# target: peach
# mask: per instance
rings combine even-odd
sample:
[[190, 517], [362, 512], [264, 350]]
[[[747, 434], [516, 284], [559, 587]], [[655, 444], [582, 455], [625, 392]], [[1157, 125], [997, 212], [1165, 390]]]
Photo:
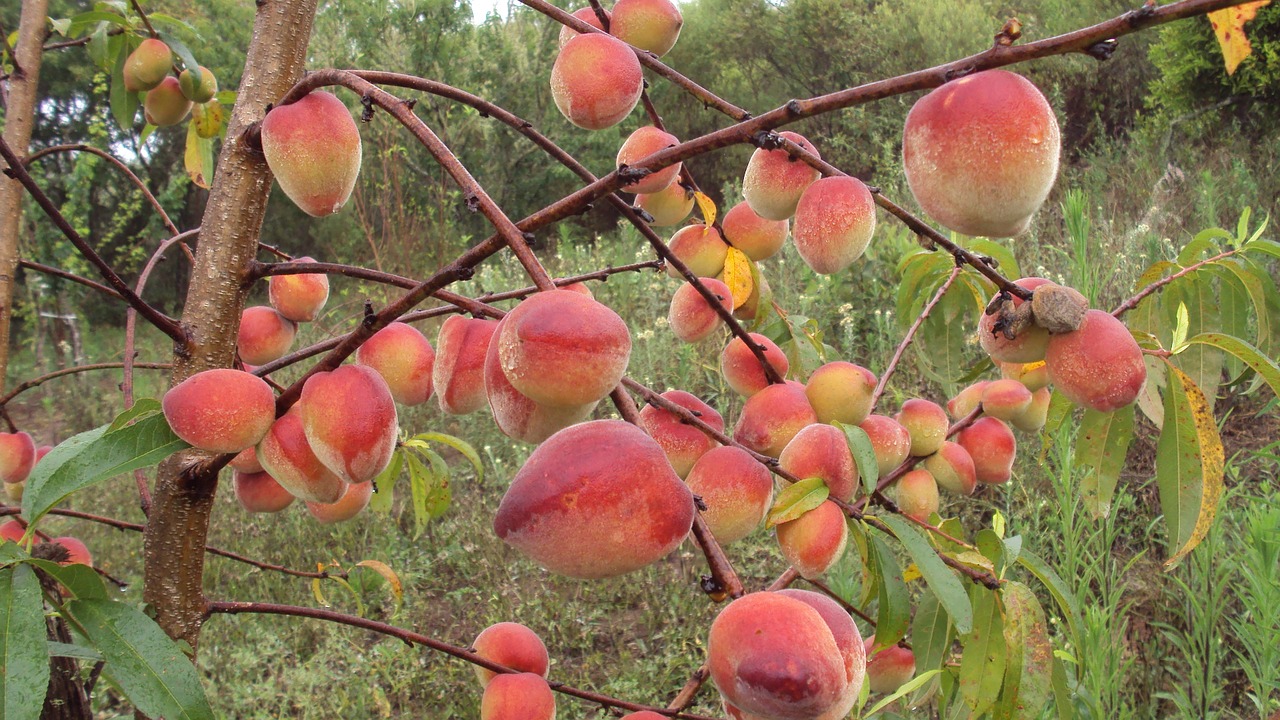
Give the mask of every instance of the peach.
[[708, 526], [721, 545], [727, 545], [745, 537], [759, 527], [773, 502], [773, 479], [768, 469], [745, 451], [735, 446], [719, 446], [708, 451], [695, 462], [686, 479], [691, 492], [702, 498], [707, 508], [702, 514]]
[[267, 113], [261, 124], [262, 148], [268, 165], [285, 194], [308, 215], [322, 217], [338, 212], [351, 196], [361, 165], [362, 147], [359, 132], [349, 110], [335, 95], [322, 91], [313, 91], [293, 104], [276, 106]]
[[777, 541], [784, 556], [792, 567], [804, 578], [813, 579], [825, 574], [843, 555], [848, 541], [848, 528], [843, 511], [834, 503], [828, 500], [794, 520], [779, 524], [776, 528]]
[[1001, 484], [1009, 481], [1012, 466], [1016, 456], [1016, 441], [1011, 430], [1003, 421], [992, 417], [982, 417], [956, 435], [956, 441], [969, 453], [973, 460], [978, 481], [987, 484]]
[[1045, 386], [1032, 393], [1032, 402], [1022, 414], [1011, 419], [1009, 423], [1019, 430], [1026, 432], [1035, 432], [1041, 429], [1046, 423], [1051, 400], [1051, 391]]
[[671, 0], [619, 0], [614, 5], [610, 28], [612, 34], [634, 47], [651, 52], [660, 57], [666, 54], [677, 42], [683, 23], [681, 12]]
[[589, 130], [601, 130], [617, 124], [629, 115], [639, 101], [644, 82], [640, 64], [632, 48], [613, 36], [601, 33], [573, 35], [560, 49], [552, 68], [550, 82], [553, 100], [564, 117], [577, 127]]
[[690, 215], [695, 203], [693, 193], [676, 181], [665, 188], [654, 193], [636, 195], [635, 205], [653, 217], [652, 225], [665, 227], [677, 225]]
[[321, 524], [330, 524], [349, 520], [360, 514], [369, 504], [373, 491], [373, 482], [365, 482], [351, 483], [346, 486], [342, 495], [337, 502], [329, 504], [306, 501], [306, 506], [309, 513]]
[[[801, 161], [792, 158], [785, 149], [766, 150], [762, 148], [753, 151], [743, 178], [743, 193], [747, 203], [756, 214], [765, 219], [779, 221], [786, 220], [795, 214], [798, 203], [806, 188], [821, 177], [819, 171]], [[796, 143], [813, 154], [818, 155], [816, 148], [806, 139], [798, 133], [783, 131], [780, 136]]]
[[724, 214], [721, 223], [725, 239], [734, 247], [740, 250], [754, 261], [761, 261], [773, 256], [783, 247], [789, 231], [787, 220], [769, 220], [761, 217], [752, 210], [749, 204], [744, 201], [737, 204]]
[[244, 449], [227, 463], [236, 471], [246, 474], [251, 474], [263, 472], [265, 471], [258, 460], [256, 446]]
[[148, 91], [160, 84], [170, 72], [172, 61], [171, 50], [167, 44], [155, 38], [146, 38], [126, 58], [123, 70], [123, 77], [126, 89], [130, 92]]
[[410, 406], [424, 403], [431, 397], [433, 390], [433, 370], [436, 354], [426, 337], [414, 327], [405, 323], [393, 322], [377, 332], [358, 348], [357, 363], [373, 368], [382, 377], [396, 402]]
[[[274, 275], [269, 279], [269, 302], [284, 317], [294, 322], [313, 322], [327, 302], [330, 290], [328, 276], [324, 273], [306, 273], [302, 274]], [[295, 262], [315, 262], [313, 257], [305, 257], [296, 258]]]
[[494, 339], [502, 371], [515, 389], [538, 404], [560, 406], [579, 406], [596, 402], [608, 395], [624, 376], [631, 350], [631, 338], [626, 324], [613, 310], [593, 299], [575, 292], [557, 289], [536, 293], [517, 305], [503, 320]]
[[[1035, 325], [1029, 326], [1011, 339], [1005, 335], [1004, 330], [997, 330], [995, 325], [1000, 316], [996, 313], [989, 315], [984, 314], [980, 319], [978, 335], [981, 346], [995, 361], [1004, 362], [1032, 363], [1043, 360], [1049, 337], [1049, 332]], [[1017, 280], [1015, 284], [1029, 290], [1051, 283], [1043, 278], [1031, 277]], [[1011, 301], [1015, 308], [1021, 305], [1024, 301], [1014, 296]]]
[[482, 698], [479, 720], [553, 720], [556, 716], [556, 705], [553, 693], [543, 676], [531, 673], [501, 674], [495, 677], [486, 685]]
[[[473, 642], [475, 652], [486, 659], [518, 671], [546, 677], [549, 665], [548, 651], [540, 637], [527, 626], [513, 622], [500, 622], [483, 629]], [[476, 665], [473, 669], [482, 686], [488, 684], [498, 673]]]
[[891, 694], [915, 676], [915, 661], [913, 651], [896, 644], [873, 653], [875, 635], [871, 635], [865, 642], [864, 647], [867, 658], [866, 675], [871, 693]]
[[448, 414], [463, 415], [482, 409], [487, 403], [484, 384], [484, 363], [491, 339], [498, 325], [495, 320], [451, 316], [441, 325], [436, 344], [437, 356], [433, 368], [433, 383], [441, 409]]
[[294, 501], [295, 497], [266, 472], [261, 472], [249, 474], [236, 471], [234, 475], [234, 493], [242, 508], [251, 513], [274, 513], [282, 511]]
[[910, 454], [911, 440], [909, 432], [897, 421], [886, 416], [871, 414], [858, 425], [868, 434], [875, 453], [880, 476], [885, 476], [904, 462]]
[[1014, 363], [998, 362], [1002, 377], [1020, 381], [1033, 393], [1047, 386], [1049, 381], [1047, 368], [1043, 361], [1029, 363]]
[[362, 483], [373, 479], [386, 468], [397, 443], [398, 421], [394, 400], [386, 384], [375, 370], [359, 365], [347, 365], [330, 372], [316, 373], [305, 382], [299, 402], [306, 438], [317, 458], [327, 467], [349, 483]]
[[846, 502], [852, 499], [858, 487], [859, 473], [844, 433], [833, 426], [819, 421], [800, 430], [784, 448], [779, 457], [779, 468], [799, 478], [821, 477], [827, 486], [831, 497]]
[[976, 488], [977, 478], [974, 461], [965, 448], [957, 443], [946, 440], [938, 452], [923, 459], [923, 468], [931, 474], [939, 487], [960, 495], [971, 495]]
[[777, 458], [787, 444], [805, 427], [817, 422], [817, 418], [804, 393], [804, 386], [793, 381], [770, 385], [747, 399], [734, 430], [734, 439], [754, 451]]
[[586, 283], [582, 281], [558, 286], [560, 289], [578, 293], [594, 300], [594, 294]]
[[928, 215], [951, 230], [970, 236], [1011, 237], [1022, 233], [1047, 197], [1056, 178], [1061, 144], [1055, 113], [1039, 90], [1025, 78], [1004, 70], [988, 70], [952, 80], [919, 99], [908, 114], [904, 128], [903, 147], [904, 170], [912, 195]]
[[15, 433], [0, 433], [0, 480], [6, 483], [15, 484], [25, 482], [36, 462], [36, 449], [32, 437], [25, 431]]
[[[680, 229], [671, 238], [668, 243], [669, 249], [697, 277], [715, 277], [723, 271], [728, 249], [718, 230], [703, 224], [693, 224]], [[667, 272], [671, 277], [684, 280], [683, 276], [671, 266], [667, 265]]]
[[59, 545], [65, 549], [67, 553], [67, 558], [59, 563], [64, 566], [74, 564], [82, 564], [92, 567], [93, 563], [91, 554], [86, 545], [80, 540], [74, 537], [66, 536], [54, 538], [48, 542]]
[[877, 377], [865, 368], [845, 361], [834, 361], [821, 366], [811, 374], [806, 385], [806, 394], [817, 415], [819, 422], [826, 423], [838, 422], [855, 425], [861, 423], [870, 413], [872, 396], [877, 383]]
[[294, 496], [307, 501], [332, 504], [342, 497], [346, 484], [344, 480], [321, 462], [314, 452], [306, 436], [300, 407], [296, 405], [277, 420], [256, 448], [256, 456], [262, 468]]
[[[734, 336], [721, 353], [720, 362], [721, 373], [726, 383], [738, 394], [749, 397], [759, 392], [770, 384], [758, 359], [740, 338]], [[749, 333], [749, 337], [756, 343], [764, 348], [763, 353], [766, 360], [777, 372], [783, 378], [789, 369], [789, 361], [785, 353], [772, 341], [765, 336], [757, 333]]]
[[[600, 30], [604, 30], [597, 15], [592, 7], [588, 6], [580, 9], [572, 13], [574, 17]], [[579, 32], [567, 26], [562, 26], [560, 30], [558, 41], [558, 47], [563, 48], [566, 43], [572, 38], [580, 34]], [[606, 19], [611, 19], [611, 11], [605, 10], [604, 12]]]
[[1110, 412], [1133, 403], [1146, 380], [1146, 369], [1141, 349], [1123, 323], [1104, 311], [1089, 309], [1079, 330], [1050, 337], [1044, 358], [1050, 380], [1059, 391], [1074, 403], [1102, 412]]
[[909, 432], [911, 439], [910, 455], [915, 456], [926, 456], [938, 451], [946, 438], [949, 424], [946, 412], [935, 403], [924, 399], [914, 398], [905, 401], [895, 419]]
[[1022, 415], [1030, 407], [1032, 400], [1032, 394], [1021, 382], [1011, 379], [1000, 379], [988, 383], [983, 390], [981, 398], [984, 414], [1007, 421]]
[[265, 436], [275, 419], [275, 397], [269, 385], [259, 377], [235, 369], [213, 369], [194, 374], [168, 391], [162, 399], [163, 412], [174, 433], [194, 447], [211, 452], [236, 453], [255, 445]]
[[857, 178], [845, 176], [835, 176], [818, 179], [805, 189], [796, 207], [792, 237], [801, 259], [815, 272], [821, 274], [832, 274], [843, 271], [864, 254], [874, 232], [876, 221], [874, 201], [867, 187]]
[[691, 492], [675, 473], [660, 446], [641, 429], [621, 421], [600, 420], [574, 425], [553, 435], [536, 448], [516, 475], [502, 500], [493, 523], [497, 536], [551, 572], [583, 579], [612, 577], [636, 570], [662, 558], [676, 548], [689, 533], [696, 512]]
[[35, 456], [35, 464], [37, 464], [55, 448], [50, 445], [45, 445], [37, 448]]
[[[194, 73], [189, 69], [184, 69], [178, 77], [181, 91], [183, 95], [194, 103], [205, 103], [213, 99], [218, 89], [216, 78], [208, 68], [199, 65], [198, 73]], [[197, 74], [199, 80], [197, 84]]]
[[[634, 164], [648, 156], [659, 151], [679, 144], [679, 140], [673, 135], [653, 126], [642, 126], [636, 130], [625, 140], [618, 153], [616, 160], [618, 169]], [[632, 193], [655, 193], [667, 187], [679, 176], [681, 162], [651, 173], [641, 180], [620, 187], [622, 191]]]
[[[652, 405], [647, 405], [640, 411], [640, 425], [662, 448], [677, 475], [682, 478], [686, 477], [697, 460], [708, 451], [718, 446], [718, 442], [696, 427], [683, 422], [673, 413]], [[672, 390], [662, 394], [663, 398], [698, 414], [701, 420], [720, 432], [724, 429], [723, 418], [717, 411], [690, 393], [679, 390]]]
[[948, 414], [957, 421], [967, 416], [979, 407], [982, 401], [984, 391], [990, 381], [982, 380], [969, 385], [948, 401], [947, 406]]
[[[676, 336], [681, 340], [688, 343], [695, 343], [705, 339], [714, 333], [722, 323], [720, 316], [690, 282], [678, 287], [673, 297], [669, 309], [668, 322]], [[699, 279], [706, 288], [715, 294], [720, 305], [727, 311], [731, 312], [733, 299], [727, 286], [719, 280], [704, 277]]]
[[927, 521], [930, 515], [938, 511], [940, 504], [938, 485], [933, 475], [925, 469], [917, 469], [907, 472], [893, 484], [893, 493], [896, 503], [903, 514], [922, 522]]
[[251, 306], [243, 310], [237, 337], [237, 348], [242, 362], [255, 366], [267, 364], [284, 356], [292, 346], [297, 328], [296, 324], [282, 315], [273, 308], [266, 306]]
[[[596, 402], [571, 406], [559, 406], [539, 404], [525, 396], [512, 386], [500, 365], [497, 341], [491, 341], [488, 345], [483, 373], [486, 398], [496, 423], [501, 432], [514, 439], [530, 443], [540, 443], [559, 430], [588, 418], [595, 406]], [[505, 317], [494, 331], [495, 335], [505, 322]]]
[[663, 715], [653, 711], [646, 710], [634, 712], [621, 716], [620, 720], [668, 720], [668, 716]]
[[146, 93], [143, 105], [145, 118], [147, 122], [158, 127], [172, 126], [181, 123], [191, 111], [192, 102], [183, 95], [178, 79], [172, 76], [166, 76], [158, 85]]
[[15, 520], [8, 520], [0, 524], [0, 540], [5, 540], [16, 543], [24, 537], [26, 530], [22, 524]]
[[8, 501], [15, 505], [21, 504], [25, 489], [26, 481], [16, 483], [2, 483], [5, 495]]

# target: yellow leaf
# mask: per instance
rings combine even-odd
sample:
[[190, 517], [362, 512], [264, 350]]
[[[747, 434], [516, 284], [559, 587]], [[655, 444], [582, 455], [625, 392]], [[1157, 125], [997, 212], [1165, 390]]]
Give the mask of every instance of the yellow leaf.
[[708, 227], [714, 225], [717, 214], [716, 206], [713, 200], [701, 191], [694, 192], [695, 200], [703, 217], [704, 224]]
[[909, 583], [923, 576], [919, 570], [918, 566], [914, 563], [912, 563], [903, 570], [902, 578], [904, 583]]
[[736, 248], [728, 247], [723, 274], [724, 282], [729, 289], [733, 300], [733, 309], [739, 308], [750, 298], [754, 285], [751, 269], [751, 261], [743, 252]]
[[397, 574], [387, 565], [381, 561], [373, 560], [363, 560], [355, 564], [359, 567], [366, 567], [376, 572], [386, 580], [395, 599], [396, 599], [397, 609], [402, 601], [403, 590], [401, 582]]
[[209, 139], [217, 137], [220, 133], [226, 120], [224, 107], [216, 99], [206, 103], [193, 105], [192, 114], [192, 123], [195, 127], [197, 134], [200, 138]]
[[1208, 17], [1222, 50], [1228, 75], [1233, 74], [1242, 61], [1251, 54], [1252, 49], [1243, 27], [1245, 23], [1253, 19], [1260, 8], [1269, 4], [1271, 0], [1260, 0], [1208, 13]]
[[193, 184], [205, 189], [210, 188], [209, 181], [213, 173], [212, 160], [212, 146], [210, 140], [200, 137], [195, 122], [189, 122], [184, 159], [184, 165], [187, 173]]

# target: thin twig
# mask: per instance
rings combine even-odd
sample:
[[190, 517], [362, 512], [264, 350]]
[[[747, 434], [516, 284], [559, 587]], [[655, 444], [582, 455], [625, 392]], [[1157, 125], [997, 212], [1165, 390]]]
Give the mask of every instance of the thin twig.
[[916, 334], [934, 308], [938, 304], [960, 274], [962, 270], [961, 266], [956, 266], [947, 279], [937, 290], [908, 330], [882, 374], [871, 396], [871, 407], [873, 411], [886, 388], [889, 380], [896, 370], [906, 350], [912, 342]]

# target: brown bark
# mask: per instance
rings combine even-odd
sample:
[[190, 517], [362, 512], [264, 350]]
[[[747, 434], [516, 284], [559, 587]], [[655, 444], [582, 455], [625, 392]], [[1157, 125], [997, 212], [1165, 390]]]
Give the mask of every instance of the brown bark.
[[[239, 94], [204, 215], [195, 262], [181, 322], [190, 339], [184, 346], [175, 348], [173, 383], [206, 369], [232, 365], [236, 334], [245, 298], [245, 280], [255, 253], [273, 177], [261, 156], [240, 140], [243, 128], [262, 118], [268, 105], [275, 102], [301, 77], [317, 0], [260, 0]], [[204, 549], [217, 480], [216, 474], [201, 474], [189, 471], [203, 457], [191, 452], [178, 455], [161, 464], [146, 532], [145, 548], [144, 599], [155, 608], [157, 621], [170, 636], [196, 647], [205, 611], [203, 588]]]

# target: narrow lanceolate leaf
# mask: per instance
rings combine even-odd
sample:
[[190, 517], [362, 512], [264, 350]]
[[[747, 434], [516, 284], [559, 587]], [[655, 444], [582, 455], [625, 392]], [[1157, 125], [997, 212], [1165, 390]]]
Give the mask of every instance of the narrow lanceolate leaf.
[[1156, 477], [1162, 508], [1168, 529], [1170, 548], [1176, 548], [1165, 563], [1166, 568], [1173, 567], [1205, 537], [1212, 523], [1223, 488], [1224, 451], [1214, 418], [1203, 395], [1187, 375], [1170, 363], [1169, 386], [1165, 399], [1165, 424], [1157, 446]]
[[861, 428], [855, 425], [848, 425], [838, 422], [832, 423], [844, 432], [849, 449], [858, 469], [860, 478], [868, 495], [874, 492], [879, 476], [879, 467], [871, 441], [867, 433]]
[[895, 692], [882, 699], [865, 712], [865, 717], [873, 717], [877, 713], [907, 695], [927, 685], [932, 686], [941, 672], [940, 668], [922, 672], [898, 688]]
[[1008, 657], [1002, 694], [995, 713], [997, 720], [1032, 720], [1039, 717], [1052, 694], [1052, 672], [1053, 650], [1049, 636], [1044, 612], [1033, 592], [1026, 586], [1017, 582], [1007, 582], [1000, 591], [1005, 611], [1004, 620], [1004, 635]]
[[462, 454], [472, 466], [475, 471], [478, 481], [484, 481], [484, 470], [482, 461], [478, 452], [467, 442], [455, 436], [436, 432], [426, 432], [413, 436], [417, 439], [447, 445]]
[[1090, 409], [1085, 412], [1076, 446], [1077, 460], [1090, 470], [1082, 480], [1081, 490], [1085, 506], [1097, 517], [1108, 517], [1115, 488], [1123, 467], [1128, 448], [1133, 437], [1134, 408], [1132, 404], [1111, 412], [1105, 413]]
[[1072, 644], [1078, 646], [1081, 636], [1081, 620], [1079, 608], [1075, 596], [1052, 567], [1042, 559], [1033, 553], [1025, 549], [1020, 552], [1017, 562], [1031, 572], [1046, 588], [1054, 599], [1062, 613], [1066, 616]]
[[[935, 595], [925, 594], [921, 598], [912, 621], [911, 634], [911, 642], [916, 661], [917, 672], [941, 668], [948, 659], [953, 639], [953, 632], [949, 616], [941, 607]], [[926, 699], [931, 693], [936, 691], [937, 681], [923, 687], [912, 699], [913, 706]]]
[[969, 599], [954, 571], [947, 567], [924, 535], [905, 520], [895, 515], [885, 515], [880, 518], [893, 532], [906, 549], [929, 587], [949, 615], [957, 631], [962, 634], [970, 633], [974, 619]]
[[704, 224], [709, 228], [714, 225], [717, 215], [717, 209], [713, 200], [708, 196], [700, 191], [695, 191], [694, 195], [695, 201], [703, 218]]
[[961, 659], [959, 679], [959, 691], [961, 699], [973, 717], [981, 716], [995, 703], [1001, 688], [1007, 659], [1001, 612], [995, 593], [981, 586], [973, 586], [973, 632], [961, 636], [963, 651]]
[[126, 603], [109, 600], [72, 600], [66, 607], [93, 646], [106, 658], [104, 673], [115, 683], [141, 713], [153, 717], [163, 717], [169, 720], [199, 720], [214, 717], [193, 663], [150, 617]]
[[13, 720], [33, 720], [40, 718], [49, 678], [49, 667], [42, 599], [38, 580], [33, 569], [24, 563], [0, 569], [0, 670], [0, 716]]
[[753, 282], [750, 258], [740, 250], [734, 247], [729, 247], [726, 254], [723, 277], [731, 295], [734, 309], [741, 307], [751, 296], [753, 289]]
[[1220, 333], [1202, 333], [1187, 340], [1190, 345], [1199, 343], [1211, 345], [1227, 352], [1240, 359], [1262, 377], [1274, 393], [1280, 398], [1280, 366], [1272, 359], [1263, 354], [1258, 348], [1241, 339]]
[[783, 489], [779, 494], [766, 519], [766, 529], [770, 529], [782, 523], [793, 521], [822, 504], [829, 497], [829, 489], [824, 480], [818, 477], [804, 479]]
[[895, 643], [905, 635], [910, 618], [910, 596], [902, 579], [901, 571], [892, 553], [879, 537], [870, 537], [871, 545], [878, 577], [878, 613], [876, 626], [878, 643], [884, 645]]
[[92, 648], [81, 645], [67, 643], [63, 643], [50, 640], [47, 643], [49, 657], [65, 657], [94, 662], [103, 661], [102, 654]]
[[401, 474], [404, 467], [404, 457], [406, 452], [405, 448], [397, 448], [393, 453], [391, 460], [386, 469], [374, 478], [374, 491], [369, 504], [370, 510], [383, 514], [389, 513], [392, 508], [393, 494], [394, 487]]

